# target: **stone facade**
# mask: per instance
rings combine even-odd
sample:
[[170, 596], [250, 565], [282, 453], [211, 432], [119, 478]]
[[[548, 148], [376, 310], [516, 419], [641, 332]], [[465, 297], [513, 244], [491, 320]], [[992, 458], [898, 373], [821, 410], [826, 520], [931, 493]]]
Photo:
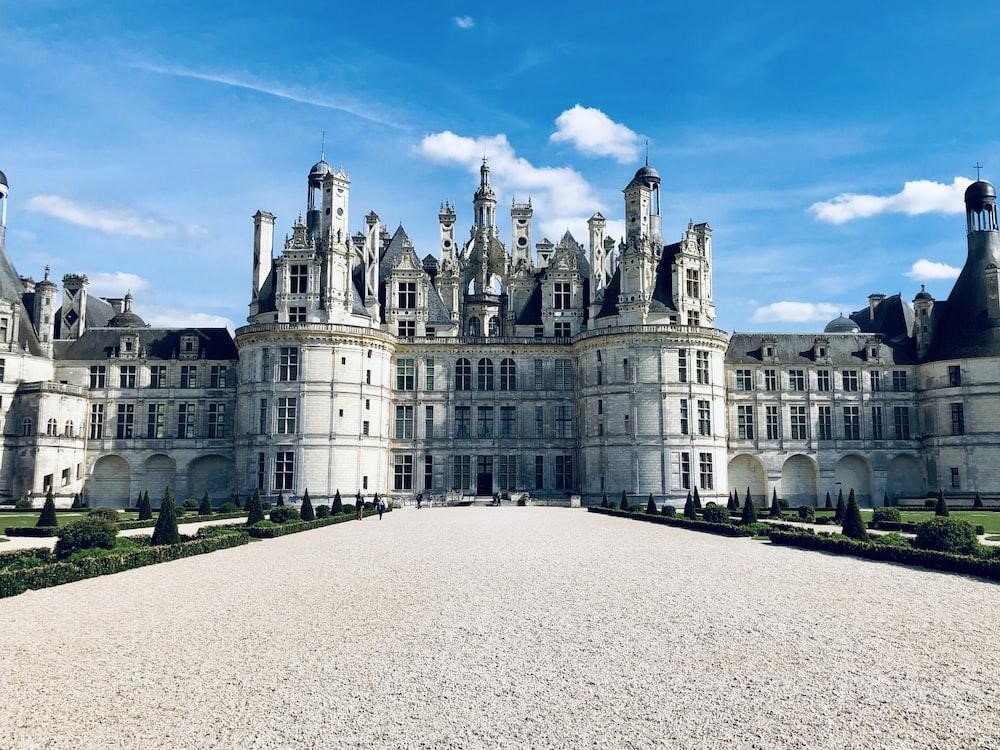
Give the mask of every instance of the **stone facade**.
[[[131, 294], [116, 300], [88, 295], [86, 276], [64, 276], [61, 303], [47, 270], [41, 282], [17, 276], [3, 246], [5, 223], [0, 225], [0, 411], [4, 423], [0, 497], [41, 496], [50, 485], [63, 500], [83, 491], [95, 502], [123, 505], [145, 489], [155, 498], [169, 485], [180, 497], [227, 497], [236, 491], [296, 497], [306, 490], [320, 503], [333, 494], [487, 495], [506, 490], [559, 499], [580, 493], [588, 503], [626, 491], [678, 504], [696, 487], [704, 501], [723, 502], [732, 488], [763, 501], [774, 491], [793, 503], [810, 503], [854, 489], [864, 503], [921, 495], [940, 486], [952, 492], [1000, 493], [1000, 288], [1000, 244], [992, 185], [977, 181], [967, 194], [969, 258], [949, 300], [935, 301], [923, 290], [913, 301], [873, 294], [865, 307], [813, 334], [728, 334], [714, 327], [711, 227], [691, 222], [676, 243], [664, 244], [660, 216], [660, 176], [646, 164], [624, 188], [625, 238], [608, 238], [603, 215], [590, 218], [586, 250], [568, 231], [556, 244], [544, 237], [532, 247], [532, 203], [512, 204], [510, 250], [501, 240], [489, 167], [483, 162], [468, 239], [460, 239], [454, 205], [441, 204], [439, 253], [419, 257], [402, 226], [390, 233], [373, 211], [350, 233], [349, 175], [320, 161], [308, 172], [306, 222], [296, 222], [274, 257], [274, 215], [260, 210], [254, 216], [249, 321], [232, 336], [224, 329], [148, 328], [133, 310]], [[7, 180], [0, 175], [0, 216], [6, 217]]]

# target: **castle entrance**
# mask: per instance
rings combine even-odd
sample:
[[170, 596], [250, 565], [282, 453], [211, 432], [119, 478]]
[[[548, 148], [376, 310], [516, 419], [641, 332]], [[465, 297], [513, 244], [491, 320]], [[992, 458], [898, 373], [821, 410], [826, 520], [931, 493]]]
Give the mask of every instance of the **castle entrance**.
[[476, 494], [479, 496], [493, 495], [493, 455], [481, 455], [477, 457], [477, 467]]

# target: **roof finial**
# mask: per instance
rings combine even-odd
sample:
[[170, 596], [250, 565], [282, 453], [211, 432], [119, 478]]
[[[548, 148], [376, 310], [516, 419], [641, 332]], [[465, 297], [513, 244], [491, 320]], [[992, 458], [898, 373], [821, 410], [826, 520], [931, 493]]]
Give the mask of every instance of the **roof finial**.
[[325, 161], [325, 128], [322, 132], [321, 147], [321, 161]]
[[983, 166], [978, 160], [974, 166], [977, 172], [977, 181], [981, 181], [981, 175], [980, 173]]
[[44, 280], [47, 281], [49, 280], [50, 270], [50, 266], [46, 265], [44, 269]]
[[649, 158], [648, 160], [649, 152], [649, 143], [647, 138], [645, 141], [645, 166], [649, 167]]

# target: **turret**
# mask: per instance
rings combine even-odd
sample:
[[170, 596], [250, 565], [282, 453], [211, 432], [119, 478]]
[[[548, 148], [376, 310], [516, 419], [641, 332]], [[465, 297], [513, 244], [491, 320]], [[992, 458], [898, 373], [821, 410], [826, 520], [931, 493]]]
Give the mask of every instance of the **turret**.
[[350, 180], [344, 169], [340, 168], [326, 174], [323, 179], [323, 211], [321, 223], [321, 236], [316, 244], [325, 248], [333, 244], [345, 243], [348, 236]]
[[86, 329], [87, 289], [88, 279], [86, 275], [76, 274], [68, 274], [63, 277], [63, 298], [60, 325], [60, 338], [65, 339], [79, 339]]
[[321, 157], [320, 161], [313, 165], [307, 177], [307, 203], [306, 224], [309, 237], [315, 241], [324, 236], [322, 230], [323, 223], [321, 206], [323, 202], [322, 192], [324, 179], [331, 171], [329, 164]]
[[915, 320], [914, 327], [914, 333], [916, 340], [918, 357], [923, 358], [930, 346], [933, 334], [933, 320], [932, 315], [935, 300], [932, 295], [926, 291], [925, 287], [921, 284], [921, 289], [914, 298], [913, 303]]
[[365, 217], [366, 225], [366, 232], [364, 246], [364, 304], [373, 320], [377, 320], [379, 311], [378, 288], [378, 265], [383, 238], [382, 229], [379, 216], [372, 211]]
[[531, 226], [533, 210], [530, 198], [527, 203], [512, 202], [511, 212], [512, 226], [512, 259], [515, 266], [520, 262], [530, 266]]
[[486, 158], [484, 156], [480, 171], [481, 183], [474, 197], [475, 218], [474, 230], [495, 230], [496, 218], [496, 195], [489, 183], [490, 169]]
[[7, 204], [9, 188], [7, 179], [4, 173], [0, 170], [0, 245], [4, 244], [7, 215]]
[[626, 206], [626, 244], [644, 238], [650, 239], [658, 252], [662, 249], [662, 238], [660, 218], [660, 203], [659, 190], [661, 181], [658, 172], [647, 164], [636, 172], [632, 180], [624, 190]]
[[978, 264], [977, 273], [981, 273], [989, 263], [1000, 265], [1000, 233], [997, 220], [996, 193], [994, 186], [987, 181], [979, 180], [970, 185], [965, 193], [969, 253], [967, 267], [971, 264]]
[[453, 206], [447, 202], [442, 202], [439, 212], [440, 248], [440, 255], [442, 263], [447, 260], [454, 262], [456, 249], [455, 244], [455, 236], [456, 214]]
[[57, 287], [49, 278], [50, 268], [46, 265], [43, 280], [35, 284], [35, 296], [33, 316], [38, 334], [39, 341], [46, 354], [51, 354], [54, 326], [54, 321], [56, 313], [55, 302]]

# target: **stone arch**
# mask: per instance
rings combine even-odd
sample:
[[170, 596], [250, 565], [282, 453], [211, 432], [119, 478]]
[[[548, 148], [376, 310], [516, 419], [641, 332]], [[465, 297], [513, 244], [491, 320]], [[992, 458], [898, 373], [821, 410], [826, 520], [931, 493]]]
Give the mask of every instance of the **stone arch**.
[[164, 494], [166, 488], [170, 487], [175, 494], [175, 501], [180, 502], [186, 498], [177, 498], [175, 485], [176, 467], [175, 460], [164, 454], [155, 454], [148, 457], [144, 462], [141, 483], [141, 489], [148, 491], [153, 505], [158, 505]]
[[894, 457], [888, 464], [886, 489], [890, 499], [895, 500], [901, 498], [921, 498], [925, 496], [926, 487], [920, 462], [912, 455], [902, 454]]
[[187, 468], [188, 480], [188, 487], [187, 496], [200, 500], [206, 491], [213, 500], [228, 501], [233, 491], [233, 485], [234, 467], [232, 459], [219, 455], [207, 455], [197, 457], [189, 463]]
[[872, 500], [872, 477], [871, 466], [867, 459], [857, 454], [850, 454], [840, 459], [836, 464], [834, 480], [836, 484], [835, 489], [843, 489], [845, 500], [849, 495], [850, 490], [854, 489], [856, 498], [859, 504], [871, 506]]
[[783, 463], [781, 471], [781, 486], [779, 492], [780, 497], [793, 506], [815, 504], [818, 497], [818, 470], [814, 461], [808, 456], [801, 454], [793, 454]]
[[130, 466], [126, 460], [120, 456], [112, 454], [103, 456], [97, 459], [91, 472], [87, 484], [87, 492], [91, 506], [108, 505], [123, 507], [128, 505], [130, 498], [131, 470]]
[[755, 504], [760, 505], [766, 501], [766, 473], [762, 464], [755, 456], [748, 454], [740, 454], [730, 460], [728, 466], [728, 476], [730, 488], [738, 492], [741, 503], [745, 498], [745, 494], [749, 486]]

